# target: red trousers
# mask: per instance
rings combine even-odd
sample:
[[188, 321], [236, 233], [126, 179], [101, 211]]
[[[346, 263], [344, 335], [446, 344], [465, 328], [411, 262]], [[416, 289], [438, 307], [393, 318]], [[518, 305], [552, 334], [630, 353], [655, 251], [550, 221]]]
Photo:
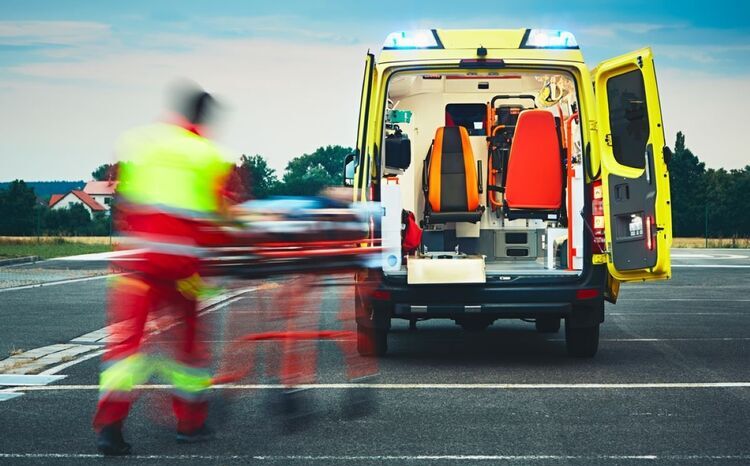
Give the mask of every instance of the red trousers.
[[[100, 381], [100, 398], [93, 421], [96, 431], [109, 424], [121, 424], [127, 416], [133, 400], [132, 393], [134, 386], [147, 381], [153, 372], [159, 372], [171, 379], [175, 389], [173, 400], [173, 410], [178, 422], [178, 430], [187, 432], [197, 429], [205, 422], [207, 415], [206, 391], [210, 385], [210, 376], [208, 372], [210, 353], [205, 337], [206, 329], [197, 314], [197, 303], [195, 298], [187, 297], [178, 291], [175, 280], [161, 280], [148, 274], [136, 273], [118, 277], [109, 292], [109, 335], [102, 363], [102, 371]], [[165, 353], [169, 355], [156, 357], [152, 354]]]

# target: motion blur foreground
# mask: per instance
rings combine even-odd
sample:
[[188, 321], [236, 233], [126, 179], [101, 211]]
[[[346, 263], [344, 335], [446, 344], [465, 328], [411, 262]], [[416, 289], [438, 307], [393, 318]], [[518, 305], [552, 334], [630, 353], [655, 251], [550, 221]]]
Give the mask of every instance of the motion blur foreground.
[[[124, 238], [113, 266], [121, 272], [112, 282], [108, 305], [111, 329], [100, 375], [100, 396], [93, 422], [99, 451], [108, 455], [129, 455], [132, 447], [124, 440], [123, 427], [138, 387], [158, 373], [173, 386], [172, 408], [177, 421], [177, 442], [190, 443], [211, 439], [215, 432], [207, 425], [209, 392], [213, 384], [237, 382], [253, 374], [254, 343], [279, 341], [273, 357], [266, 357], [268, 373], [286, 387], [277, 403], [277, 410], [294, 424], [307, 409], [298, 385], [315, 381], [315, 339], [335, 339], [343, 352], [349, 380], [375, 375], [375, 363], [358, 355], [367, 352], [368, 337], [357, 337], [354, 327], [354, 289], [341, 305], [341, 329], [319, 329], [314, 311], [299, 312], [322, 274], [365, 269], [381, 252], [371, 233], [372, 207], [352, 208], [335, 190], [313, 198], [282, 198], [236, 204], [241, 195], [231, 187], [231, 167], [219, 149], [207, 136], [217, 106], [214, 97], [196, 85], [184, 82], [175, 87], [171, 109], [164, 121], [127, 132], [118, 146], [121, 163], [119, 193], [115, 211], [115, 226]], [[307, 274], [279, 292], [276, 311], [270, 315], [249, 311], [230, 324], [232, 329], [245, 328], [249, 333], [234, 333], [223, 350], [218, 373], [212, 373], [211, 332], [198, 312], [198, 302], [222, 293], [215, 277], [261, 278], [276, 275], [295, 275]], [[373, 406], [365, 390], [352, 397], [352, 415], [366, 414]]]

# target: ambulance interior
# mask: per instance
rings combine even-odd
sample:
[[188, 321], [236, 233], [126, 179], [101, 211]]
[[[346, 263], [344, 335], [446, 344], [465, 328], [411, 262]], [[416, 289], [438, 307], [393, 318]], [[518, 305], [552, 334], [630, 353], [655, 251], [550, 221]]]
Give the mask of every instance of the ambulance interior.
[[[558, 71], [513, 71], [428, 74], [415, 72], [397, 74], [389, 81], [382, 147], [386, 149], [380, 168], [383, 217], [384, 273], [394, 275], [416, 274], [413, 283], [474, 282], [528, 275], [579, 275], [583, 267], [584, 195], [583, 153], [575, 82], [568, 74]], [[401, 245], [402, 211], [410, 211], [423, 229], [420, 247], [410, 253], [396, 252]]]

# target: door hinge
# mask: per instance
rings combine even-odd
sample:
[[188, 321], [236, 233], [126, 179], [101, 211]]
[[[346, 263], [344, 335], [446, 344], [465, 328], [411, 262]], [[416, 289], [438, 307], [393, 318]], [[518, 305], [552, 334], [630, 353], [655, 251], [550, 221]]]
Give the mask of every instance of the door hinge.
[[606, 136], [605, 134], [605, 141], [608, 146], [612, 147], [613, 145], [612, 139], [612, 135], [611, 134], [607, 134]]
[[598, 131], [598, 129], [597, 120], [589, 120], [589, 130], [594, 131]]
[[637, 64], [639, 68], [643, 68], [643, 60], [642, 56], [638, 56], [637, 59]]

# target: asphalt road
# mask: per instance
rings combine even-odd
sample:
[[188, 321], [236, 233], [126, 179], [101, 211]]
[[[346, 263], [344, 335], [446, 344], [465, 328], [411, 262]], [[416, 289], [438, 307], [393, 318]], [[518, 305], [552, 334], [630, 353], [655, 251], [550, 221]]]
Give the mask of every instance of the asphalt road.
[[[184, 446], [174, 442], [165, 389], [145, 389], [126, 427], [126, 436], [134, 445], [134, 457], [115, 461], [137, 463], [390, 464], [680, 464], [750, 464], [750, 251], [710, 250], [674, 250], [674, 279], [667, 282], [623, 285], [619, 304], [607, 306], [598, 356], [588, 361], [567, 357], [562, 334], [538, 335], [531, 324], [518, 321], [499, 321], [484, 333], [467, 333], [449, 321], [423, 322], [415, 333], [398, 321], [389, 339], [389, 356], [378, 360], [379, 376], [374, 380], [378, 411], [364, 418], [349, 420], [341, 406], [346, 394], [343, 360], [334, 341], [319, 344], [318, 387], [307, 392], [315, 412], [307, 426], [289, 433], [269, 411], [269, 400], [277, 390], [263, 370], [238, 386], [215, 391], [222, 411], [211, 418], [220, 435], [212, 443]], [[20, 391], [24, 395], [0, 403], [0, 464], [74, 464], [103, 462], [94, 449], [90, 420], [97, 397], [98, 358], [90, 358], [61, 370], [65, 378], [50, 385]], [[0, 292], [0, 352], [64, 343], [104, 326], [105, 279], [96, 279]], [[230, 329], [213, 337], [217, 348], [234, 333], [258, 330], [246, 317], [262, 310], [272, 314], [285, 306], [278, 293], [294, 290], [287, 281], [275, 284], [246, 283], [242, 286], [261, 287], [208, 314], [216, 327]], [[339, 328], [337, 301], [346, 290], [346, 277], [338, 277], [315, 289], [315, 298], [305, 311], [321, 310], [320, 323], [325, 328]], [[236, 362], [246, 356], [242, 349], [222, 356]]]

